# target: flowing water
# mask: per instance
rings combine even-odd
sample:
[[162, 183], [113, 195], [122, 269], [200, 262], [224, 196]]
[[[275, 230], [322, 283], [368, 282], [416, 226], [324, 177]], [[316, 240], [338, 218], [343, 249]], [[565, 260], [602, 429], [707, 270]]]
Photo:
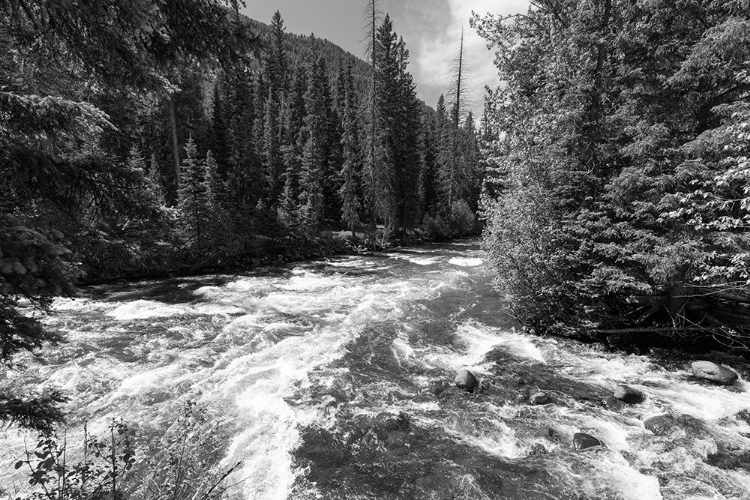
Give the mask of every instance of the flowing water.
[[[476, 240], [445, 245], [329, 259], [229, 276], [209, 276], [86, 289], [83, 298], [58, 300], [46, 327], [64, 333], [69, 341], [28, 360], [11, 378], [63, 389], [68, 395], [69, 432], [73, 435], [87, 422], [90, 430], [102, 430], [114, 416], [156, 435], [168, 428], [191, 400], [222, 424], [221, 469], [242, 462], [233, 476], [229, 497], [252, 499], [634, 499], [750, 499], [750, 400], [744, 380], [731, 387], [712, 386], [691, 378], [686, 368], [689, 360], [628, 355], [565, 340], [529, 336], [515, 331], [512, 319], [502, 312]], [[24, 434], [9, 428], [0, 435], [0, 482], [8, 491], [25, 480], [13, 471], [12, 462], [23, 455]], [[643, 391], [648, 400], [635, 406], [620, 405], [610, 395], [623, 382]], [[644, 428], [643, 419], [660, 414], [673, 414], [677, 425], [657, 436]], [[473, 395], [451, 386], [455, 374], [468, 367], [482, 382]], [[576, 451], [571, 440], [577, 431], [597, 436], [605, 445]], [[551, 398], [549, 404], [531, 405], [528, 397], [542, 390]], [[747, 366], [736, 360], [734, 367], [747, 377]]]

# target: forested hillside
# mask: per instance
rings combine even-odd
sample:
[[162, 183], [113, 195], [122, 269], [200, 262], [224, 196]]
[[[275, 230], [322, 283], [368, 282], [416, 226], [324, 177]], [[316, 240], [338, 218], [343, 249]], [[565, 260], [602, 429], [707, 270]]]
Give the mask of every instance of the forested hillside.
[[485, 244], [500, 287], [519, 319], [539, 331], [617, 339], [625, 334], [629, 342], [672, 340], [687, 346], [710, 344], [747, 349], [750, 320], [750, 144], [748, 133], [750, 82], [750, 15], [746, 3], [730, 1], [696, 2], [635, 2], [614, 0], [542, 1], [523, 15], [475, 17], [472, 24], [497, 49], [497, 65], [507, 86], [488, 97], [487, 123], [492, 131], [482, 142], [489, 159], [483, 202], [488, 223]]

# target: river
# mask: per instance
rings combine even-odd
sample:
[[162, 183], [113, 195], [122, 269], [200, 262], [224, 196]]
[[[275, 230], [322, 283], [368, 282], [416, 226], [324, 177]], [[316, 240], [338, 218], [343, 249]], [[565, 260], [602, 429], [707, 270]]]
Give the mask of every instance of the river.
[[[359, 256], [346, 256], [240, 273], [87, 288], [79, 299], [58, 299], [45, 325], [66, 335], [67, 342], [25, 360], [25, 367], [10, 374], [16, 380], [64, 390], [71, 398], [66, 407], [70, 440], [80, 435], [85, 422], [90, 432], [103, 432], [111, 418], [120, 418], [148, 437], [164, 435], [190, 401], [204, 409], [215, 427], [222, 471], [241, 463], [229, 479], [228, 498], [259, 499], [623, 499], [750, 499], [750, 399], [743, 379], [731, 387], [713, 386], [691, 378], [687, 359], [629, 355], [571, 341], [523, 335], [501, 308], [476, 239]], [[23, 487], [25, 479], [11, 465], [23, 455], [23, 442], [34, 439], [14, 428], [0, 432], [0, 482], [8, 491]], [[620, 405], [610, 397], [620, 383], [644, 391], [647, 401], [637, 405]], [[450, 387], [457, 372], [467, 368], [477, 375], [482, 386], [472, 394]], [[643, 427], [646, 417], [670, 413], [678, 424], [658, 436]], [[577, 431], [596, 436], [604, 445], [576, 451], [571, 440]], [[528, 396], [544, 391], [551, 402], [533, 405]]]

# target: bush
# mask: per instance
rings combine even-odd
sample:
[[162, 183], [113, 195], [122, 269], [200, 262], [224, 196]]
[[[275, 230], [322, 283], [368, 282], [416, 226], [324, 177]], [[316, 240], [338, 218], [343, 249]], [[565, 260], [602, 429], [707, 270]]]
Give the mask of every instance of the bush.
[[467, 202], [463, 200], [459, 200], [451, 205], [450, 224], [454, 229], [457, 237], [467, 236], [475, 233], [477, 222], [476, 217], [470, 208]]
[[487, 223], [484, 233], [483, 248], [487, 256], [487, 265], [493, 271], [495, 288], [503, 295], [515, 317], [523, 324], [532, 326], [539, 332], [566, 334], [574, 332], [582, 333], [587, 328], [575, 314], [586, 307], [587, 302], [575, 287], [576, 280], [570, 275], [576, 272], [578, 254], [573, 250], [560, 222], [554, 215], [554, 211], [541, 189], [527, 188], [503, 195], [486, 211]]
[[449, 215], [438, 215], [434, 217], [426, 215], [423, 222], [422, 229], [429, 238], [435, 240], [446, 240], [475, 234], [477, 224], [477, 220], [475, 215], [464, 200], [459, 200], [451, 205]]

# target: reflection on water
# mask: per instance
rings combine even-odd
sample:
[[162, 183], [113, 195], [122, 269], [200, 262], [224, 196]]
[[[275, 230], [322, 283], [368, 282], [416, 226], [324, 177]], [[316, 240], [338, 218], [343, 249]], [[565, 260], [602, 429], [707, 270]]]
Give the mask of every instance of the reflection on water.
[[[103, 428], [113, 415], [138, 424], [142, 431], [156, 433], [168, 426], [188, 400], [201, 403], [226, 423], [226, 465], [242, 461], [231, 496], [252, 499], [319, 498], [426, 498], [621, 499], [750, 498], [750, 413], [745, 381], [729, 388], [706, 385], [691, 379], [678, 359], [669, 370], [648, 357], [610, 353], [596, 347], [516, 333], [513, 321], [499, 309], [500, 300], [491, 288], [476, 242], [466, 242], [362, 256], [335, 258], [233, 276], [209, 276], [88, 289], [84, 298], [57, 301], [47, 326], [66, 335], [68, 342], [26, 361], [26, 369], [10, 374], [16, 379], [65, 390], [72, 398], [68, 406], [72, 436], [88, 420], [92, 429]], [[13, 474], [12, 461], [22, 455], [24, 435], [6, 429], [0, 449], [0, 484], [23, 486], [24, 478]], [[610, 395], [623, 382], [646, 393], [647, 401], [634, 407], [616, 403]], [[480, 378], [481, 388], [472, 395], [450, 386], [456, 372], [467, 367]], [[644, 427], [646, 417], [671, 413], [679, 424], [659, 437]], [[600, 439], [605, 446], [576, 452], [571, 439], [575, 432], [586, 432]], [[549, 403], [533, 406], [530, 396], [544, 391]]]

